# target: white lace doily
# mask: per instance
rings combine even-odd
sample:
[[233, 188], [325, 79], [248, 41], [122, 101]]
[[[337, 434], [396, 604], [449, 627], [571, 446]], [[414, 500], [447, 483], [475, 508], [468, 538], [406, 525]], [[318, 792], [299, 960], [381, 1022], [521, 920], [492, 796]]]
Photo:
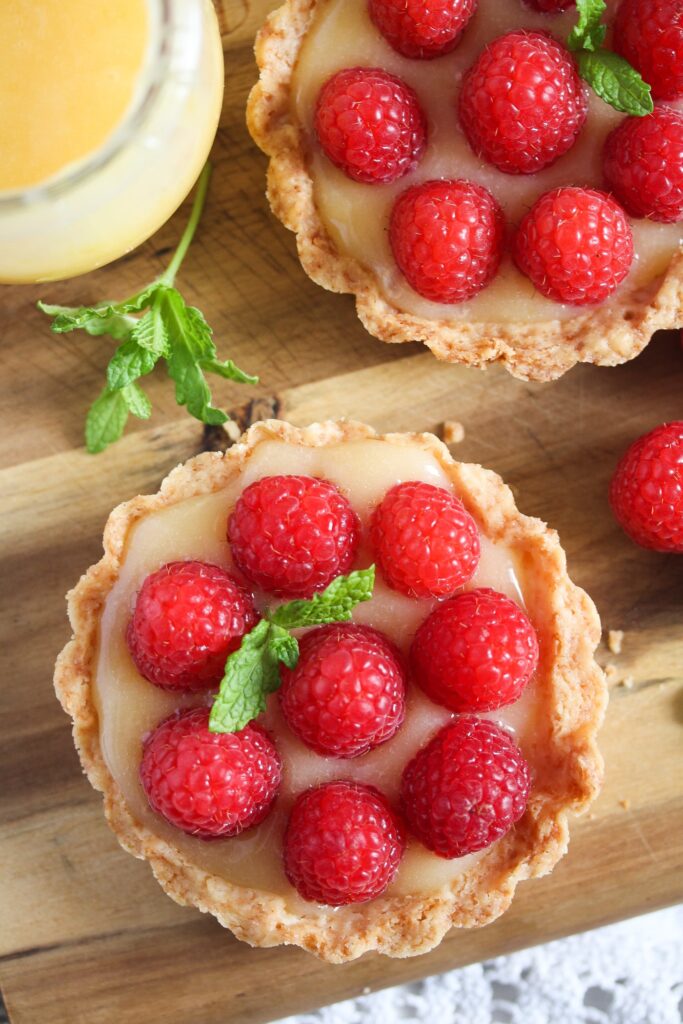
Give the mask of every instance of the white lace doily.
[[426, 1024], [681, 1024], [683, 1020], [683, 906], [676, 907], [427, 979], [420, 982], [353, 999], [312, 1013], [291, 1017], [277, 1024]]

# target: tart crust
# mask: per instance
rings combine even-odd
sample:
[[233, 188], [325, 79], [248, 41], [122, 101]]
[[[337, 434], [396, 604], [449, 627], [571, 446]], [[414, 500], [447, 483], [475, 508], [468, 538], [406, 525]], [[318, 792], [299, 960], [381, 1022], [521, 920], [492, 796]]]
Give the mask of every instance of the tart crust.
[[299, 258], [308, 276], [329, 291], [355, 294], [357, 314], [369, 333], [388, 343], [422, 341], [439, 360], [481, 367], [500, 361], [516, 378], [540, 381], [555, 380], [579, 361], [613, 366], [638, 356], [657, 330], [683, 326], [683, 248], [673, 257], [666, 274], [653, 285], [615, 298], [608, 307], [599, 307], [570, 319], [530, 323], [460, 322], [428, 319], [402, 310], [385, 297], [375, 274], [356, 259], [339, 252], [316, 209], [313, 181], [307, 166], [304, 138], [291, 110], [291, 78], [319, 0], [290, 0], [270, 15], [256, 37], [255, 51], [261, 77], [250, 93], [247, 109], [247, 124], [254, 141], [269, 158], [267, 195], [273, 212], [287, 228], [296, 233]]
[[[547, 874], [566, 851], [568, 840], [567, 812], [583, 812], [600, 789], [603, 765], [595, 740], [608, 699], [604, 676], [593, 655], [601, 634], [598, 615], [590, 598], [570, 580], [557, 534], [540, 521], [517, 512], [511, 491], [496, 474], [477, 465], [454, 462], [446, 446], [431, 434], [377, 434], [370, 427], [358, 422], [324, 422], [301, 430], [279, 420], [256, 423], [226, 453], [204, 453], [173, 469], [154, 496], [139, 496], [113, 509], [104, 531], [104, 554], [68, 595], [69, 616], [74, 635], [56, 660], [55, 689], [65, 711], [72, 717], [74, 739], [84, 769], [93, 787], [103, 793], [105, 814], [122, 847], [137, 857], [148, 860], [159, 883], [174, 900], [212, 914], [239, 938], [259, 947], [295, 943], [329, 962], [345, 962], [373, 949], [397, 958], [422, 953], [437, 945], [451, 926], [466, 927], [485, 925], [507, 910], [519, 881]], [[552, 638], [544, 646], [552, 663], [544, 665], [551, 711], [542, 786], [535, 786], [525, 815], [513, 830], [452, 882], [432, 894], [382, 896], [369, 903], [337, 908], [334, 912], [311, 905], [304, 918], [291, 912], [282, 896], [232, 884], [200, 868], [134, 817], [104, 760], [93, 693], [100, 616], [123, 562], [129, 533], [144, 516], [192, 497], [219, 491], [240, 472], [260, 441], [279, 439], [294, 445], [323, 446], [358, 439], [375, 437], [396, 445], [418, 445], [437, 459], [464, 502], [493, 541], [513, 543], [531, 567], [543, 620], [536, 626]]]

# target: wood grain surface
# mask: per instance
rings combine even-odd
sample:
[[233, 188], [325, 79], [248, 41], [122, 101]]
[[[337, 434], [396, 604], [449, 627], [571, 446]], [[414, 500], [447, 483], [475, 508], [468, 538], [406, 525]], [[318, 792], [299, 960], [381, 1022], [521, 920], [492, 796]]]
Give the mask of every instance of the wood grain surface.
[[485, 373], [439, 365], [418, 346], [389, 347], [371, 339], [357, 323], [350, 298], [326, 294], [303, 277], [291, 238], [270, 215], [263, 195], [265, 162], [247, 137], [242, 110], [253, 77], [252, 36], [268, 5], [227, 2], [221, 10], [226, 56], [226, 103], [214, 153], [215, 173], [206, 216], [181, 276], [181, 288], [213, 323], [220, 352], [262, 376], [257, 390], [218, 381], [214, 393], [242, 426], [275, 412], [297, 424], [343, 415], [364, 418], [379, 429], [439, 429], [445, 419], [463, 422], [466, 439], [452, 449], [457, 458], [481, 462], [501, 473], [513, 486], [521, 510], [547, 520], [561, 532], [573, 576], [596, 599], [606, 629], [625, 630], [622, 655], [600, 654], [617, 667], [615, 683], [601, 743], [607, 762], [607, 783], [590, 816], [575, 824], [569, 853], [550, 878], [522, 885], [510, 913], [485, 930], [452, 933], [432, 954], [400, 962], [372, 956], [334, 968], [296, 949], [251, 950], [195, 911], [176, 906], [160, 890], [147, 867], [119, 849], [101, 814], [100, 800], [81, 776], [68, 725], [52, 691], [52, 661], [68, 636], [63, 594], [101, 551], [101, 532], [107, 513], [116, 502], [155, 487], [175, 463], [227, 439], [180, 414], [164, 376], [148, 378], [155, 411], [150, 423], [134, 425], [124, 440], [103, 455], [88, 457], [81, 448], [84, 411], [99, 389], [110, 350], [107, 340], [53, 335], [33, 306], [37, 297], [66, 304], [128, 294], [158, 272], [182, 226], [185, 209], [147, 244], [110, 268], [60, 285], [0, 289], [0, 535], [1, 539], [0, 860], [4, 890], [0, 906], [0, 981], [12, 1024], [244, 1024], [268, 1020], [683, 900], [683, 560], [635, 548], [617, 529], [607, 508], [606, 485], [619, 454], [632, 438], [660, 422], [683, 416], [683, 357], [676, 337], [660, 335], [634, 363], [612, 370], [581, 366], [551, 385], [525, 384], [494, 368]]

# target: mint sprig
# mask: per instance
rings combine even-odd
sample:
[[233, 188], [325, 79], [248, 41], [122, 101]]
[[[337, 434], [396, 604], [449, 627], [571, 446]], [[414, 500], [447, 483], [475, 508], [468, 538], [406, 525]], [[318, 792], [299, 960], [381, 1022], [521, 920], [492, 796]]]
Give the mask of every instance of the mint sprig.
[[237, 732], [266, 709], [266, 697], [280, 687], [279, 664], [284, 664], [290, 669], [296, 666], [299, 655], [298, 641], [289, 630], [350, 620], [354, 606], [371, 598], [374, 586], [375, 570], [374, 566], [337, 577], [325, 590], [308, 600], [297, 600], [281, 605], [272, 611], [266, 611], [261, 620], [242, 640], [240, 648], [228, 657], [223, 678], [210, 713], [209, 731], [220, 733]]
[[107, 368], [106, 386], [91, 407], [86, 418], [85, 434], [87, 451], [97, 453], [121, 437], [130, 414], [145, 420], [151, 415], [151, 403], [137, 381], [152, 371], [160, 359], [165, 362], [168, 374], [175, 384], [176, 401], [202, 422], [218, 426], [229, 418], [224, 411], [213, 406], [207, 372], [240, 383], [257, 384], [259, 379], [242, 371], [231, 360], [219, 361], [211, 329], [200, 310], [187, 304], [175, 285], [175, 279], [194, 236], [204, 208], [210, 176], [210, 167], [207, 163], [200, 177], [189, 221], [166, 271], [157, 279], [129, 298], [119, 302], [104, 302], [94, 306], [68, 307], [38, 303], [38, 308], [53, 318], [51, 329], [59, 334], [81, 329], [93, 336], [108, 335], [120, 342]]
[[567, 46], [577, 54], [578, 71], [581, 76], [602, 99], [617, 110], [635, 116], [645, 116], [654, 110], [650, 87], [638, 72], [623, 57], [603, 47], [607, 29], [602, 20], [607, 8], [604, 0], [577, 0], [578, 20], [568, 37]]

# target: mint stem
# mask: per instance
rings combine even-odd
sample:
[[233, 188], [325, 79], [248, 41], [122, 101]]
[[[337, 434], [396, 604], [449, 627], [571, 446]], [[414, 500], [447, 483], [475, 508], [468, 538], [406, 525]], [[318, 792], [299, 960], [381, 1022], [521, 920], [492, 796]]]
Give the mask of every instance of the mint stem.
[[192, 241], [203, 212], [212, 170], [211, 164], [207, 161], [199, 178], [190, 216], [188, 223], [166, 271], [158, 280], [162, 283], [172, 287], [183, 260]]

